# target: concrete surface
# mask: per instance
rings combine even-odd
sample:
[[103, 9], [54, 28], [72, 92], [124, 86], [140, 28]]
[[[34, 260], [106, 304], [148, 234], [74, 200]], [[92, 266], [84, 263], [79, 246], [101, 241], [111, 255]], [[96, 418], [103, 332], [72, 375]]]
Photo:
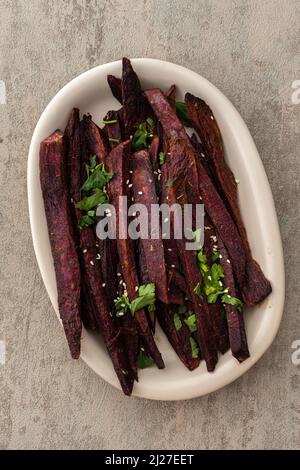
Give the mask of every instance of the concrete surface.
[[[6, 363], [0, 367], [0, 449], [66, 448], [71, 449], [168, 449], [219, 448], [223, 449], [300, 448], [300, 368], [291, 362], [292, 342], [300, 338], [299, 313], [299, 232], [300, 164], [299, 160], [300, 104], [292, 103], [292, 82], [300, 79], [299, 46], [300, 1], [239, 0], [107, 1], [40, 1], [0, 0], [0, 78], [6, 85], [7, 104], [0, 104], [0, 230], [1, 236], [0, 339], [6, 343]], [[71, 362], [64, 337], [44, 288], [34, 256], [28, 219], [26, 188], [27, 152], [33, 130], [42, 110], [55, 93], [72, 78], [93, 66], [119, 58], [124, 55], [165, 59], [189, 67], [209, 79], [223, 91], [239, 110], [248, 125], [260, 152], [274, 195], [283, 238], [287, 275], [287, 288], [285, 312], [279, 334], [271, 348], [251, 371], [230, 386], [206, 397], [184, 402], [159, 403], [132, 398], [127, 399], [100, 379], [82, 362]]]

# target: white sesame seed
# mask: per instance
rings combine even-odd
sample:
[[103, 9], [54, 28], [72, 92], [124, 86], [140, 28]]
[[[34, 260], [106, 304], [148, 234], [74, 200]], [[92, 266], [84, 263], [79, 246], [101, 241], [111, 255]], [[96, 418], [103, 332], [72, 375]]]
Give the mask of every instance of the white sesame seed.
[[167, 249], [169, 250], [167, 251], [172, 252], [172, 249], [170, 248]]
[[139, 288], [137, 287], [139, 286], [135, 286], [135, 291], [137, 292]]
[[133, 174], [133, 170], [130, 170], [129, 173], [132, 174]]
[[222, 288], [222, 284], [223, 285], [221, 281], [219, 281], [219, 284]]
[[128, 185], [130, 181], [129, 180], [128, 178], [126, 181], [127, 186]]
[[214, 117], [212, 115], [210, 116], [211, 120], [214, 120]]
[[209, 274], [208, 276], [208, 279], [211, 280], [212, 280], [212, 278]]
[[171, 268], [175, 268], [175, 265], [173, 264], [172, 263]]
[[84, 255], [86, 252], [87, 254], [87, 249], [86, 248], [84, 249], [83, 250]]
[[141, 195], [144, 193], [142, 191], [138, 191], [138, 194]]
[[106, 285], [106, 283], [102, 283], [102, 287], [105, 287]]
[[160, 175], [161, 171], [159, 168], [157, 171]]
[[122, 278], [119, 283], [121, 286], [123, 282]]
[[168, 153], [166, 154], [170, 156], [172, 154], [170, 152], [166, 152]]
[[219, 253], [219, 258], [222, 259], [222, 255], [220, 254]]
[[204, 153], [200, 153], [200, 155], [204, 158], [205, 158], [205, 154]]
[[169, 221], [170, 220], [166, 217], [164, 220], [165, 223]]
[[117, 276], [120, 277], [121, 275], [121, 273], [119, 272], [117, 272]]
[[134, 218], [136, 216], [136, 212], [135, 211], [132, 215]]
[[91, 259], [90, 263], [93, 267], [94, 265], [94, 263]]
[[128, 184], [128, 188], [131, 188], [133, 185], [134, 184]]
[[208, 226], [203, 227], [206, 229], [204, 230], [211, 230], [211, 228], [212, 227]]
[[239, 184], [240, 182], [240, 180], [239, 179], [235, 179], [236, 184]]
[[228, 298], [231, 298], [231, 295], [227, 294]]
[[226, 261], [229, 265], [231, 263], [229, 259], [226, 260]]
[[150, 184], [151, 183], [154, 181], [151, 179], [148, 180]]

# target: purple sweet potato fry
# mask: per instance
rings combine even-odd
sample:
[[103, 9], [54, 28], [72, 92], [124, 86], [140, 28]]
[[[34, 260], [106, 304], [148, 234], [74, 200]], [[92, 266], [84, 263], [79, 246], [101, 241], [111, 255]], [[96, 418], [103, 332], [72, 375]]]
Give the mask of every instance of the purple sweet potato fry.
[[[127, 141], [115, 147], [110, 153], [108, 160], [108, 169], [115, 175], [108, 186], [110, 199], [116, 209], [116, 225], [119, 229], [119, 233], [117, 239], [117, 246], [123, 275], [130, 302], [136, 297], [139, 284], [135, 259], [133, 244], [127, 233], [128, 228], [126, 222], [123, 217], [120, 217], [119, 204], [119, 196], [128, 196], [129, 192], [126, 182], [129, 178], [130, 141]], [[159, 368], [163, 368], [164, 364], [160, 353], [156, 345], [151, 331], [149, 327], [147, 317], [143, 308], [134, 314], [134, 316], [141, 339], [146, 350], [151, 356]]]
[[121, 79], [116, 77], [112, 75], [108, 75], [107, 77], [107, 81], [113, 95], [122, 105], [122, 90]]
[[152, 111], [143, 93], [139, 79], [132, 67], [130, 60], [127, 58], [123, 58], [122, 79], [122, 99], [124, 111], [125, 138], [130, 138], [134, 133], [140, 123], [144, 122], [147, 118], [152, 116]]
[[257, 262], [252, 257], [245, 227], [241, 215], [238, 203], [237, 184], [234, 176], [225, 159], [225, 155], [222, 137], [219, 127], [210, 107], [202, 100], [187, 92], [185, 99], [187, 106], [188, 117], [199, 136], [209, 159], [211, 168], [221, 196], [227, 207], [238, 229], [244, 248], [247, 260], [246, 267], [246, 275], [244, 284], [241, 289], [243, 298], [247, 305], [254, 305], [260, 302], [270, 294], [272, 290], [270, 282], [266, 278]]
[[72, 357], [76, 359], [80, 357], [80, 347], [82, 324], [81, 325], [80, 298], [80, 270], [70, 211], [70, 204], [66, 178], [66, 162], [62, 132], [57, 130], [42, 142], [40, 148], [40, 179], [49, 234], [56, 276], [58, 296], [58, 305], [60, 315]]
[[148, 271], [149, 281], [155, 284], [157, 298], [162, 302], [168, 303], [167, 278], [165, 265], [164, 250], [161, 235], [161, 230], [159, 226], [158, 233], [155, 234], [155, 238], [151, 238], [151, 230], [154, 230], [151, 226], [151, 206], [157, 203], [157, 199], [155, 187], [155, 177], [151, 165], [148, 151], [142, 150], [135, 153], [131, 158], [131, 167], [133, 171], [132, 178], [133, 188], [133, 195], [135, 203], [142, 204], [147, 208], [148, 214], [148, 237], [139, 241], [142, 245]]

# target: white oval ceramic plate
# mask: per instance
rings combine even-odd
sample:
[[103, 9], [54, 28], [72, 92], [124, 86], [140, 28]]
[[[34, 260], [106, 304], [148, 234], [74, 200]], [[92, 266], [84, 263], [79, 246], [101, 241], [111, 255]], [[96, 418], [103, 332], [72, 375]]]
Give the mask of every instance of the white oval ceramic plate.
[[[165, 90], [175, 82], [177, 89], [177, 99], [183, 99], [184, 93], [188, 91], [205, 100], [213, 110], [222, 132], [226, 153], [226, 157], [236, 177], [240, 181], [239, 188], [240, 205], [254, 257], [260, 264], [266, 276], [272, 283], [273, 293], [261, 304], [244, 312], [245, 321], [251, 357], [240, 365], [229, 352], [221, 356], [214, 372], [208, 373], [203, 360], [199, 368], [191, 372], [186, 369], [177, 357], [161, 330], [157, 328], [156, 341], [165, 361], [166, 368], [160, 371], [155, 367], [139, 371], [139, 382], [134, 384], [133, 395], [150, 399], [165, 400], [189, 399], [212, 392], [228, 384], [243, 374], [258, 360], [271, 344], [277, 332], [282, 314], [284, 298], [284, 269], [281, 240], [272, 196], [262, 163], [250, 134], [243, 120], [232, 104], [215, 86], [199, 75], [183, 67], [167, 62], [151, 59], [133, 59], [132, 63], [141, 80], [143, 88], [160, 87]], [[98, 125], [108, 110], [117, 109], [119, 105], [112, 95], [106, 81], [107, 74], [121, 75], [121, 60], [96, 67], [80, 75], [65, 86], [52, 100], [41, 115], [33, 135], [29, 152], [28, 169], [28, 189], [30, 220], [35, 253], [44, 283], [55, 310], [58, 315], [56, 282], [39, 179], [39, 143], [57, 128], [64, 130], [70, 112], [73, 106], [80, 108], [82, 113], [90, 112]], [[101, 339], [83, 331], [81, 358], [100, 376], [115, 387], [120, 388], [110, 360]]]

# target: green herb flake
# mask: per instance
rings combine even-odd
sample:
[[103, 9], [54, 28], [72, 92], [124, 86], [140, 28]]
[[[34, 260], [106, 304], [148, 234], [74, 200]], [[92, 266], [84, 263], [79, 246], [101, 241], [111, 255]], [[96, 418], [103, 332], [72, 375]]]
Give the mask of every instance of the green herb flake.
[[221, 302], [224, 304], [228, 304], [232, 305], [236, 308], [241, 312], [243, 308], [243, 304], [238, 298], [230, 296], [229, 294], [224, 294], [221, 299]]
[[148, 283], [150, 284], [141, 285], [138, 290], [138, 297], [131, 302], [130, 305], [130, 310], [132, 315], [134, 315], [136, 311], [137, 311], [143, 308], [148, 307], [148, 311], [153, 311], [155, 307], [155, 284], [153, 283]]
[[76, 204], [75, 203], [75, 207], [82, 210], [83, 211], [87, 212], [94, 208], [100, 204], [102, 204], [108, 202], [107, 195], [100, 189], [96, 189], [90, 196], [86, 196], [80, 201]]
[[151, 118], [147, 118], [146, 121], [141, 123], [138, 127], [133, 136], [131, 145], [132, 149], [132, 151], [136, 151], [140, 150], [147, 149], [149, 148], [152, 140], [153, 134], [154, 122]]
[[182, 314], [186, 313], [188, 309], [187, 308], [185, 305], [178, 305], [177, 310], [177, 312], [178, 314]]
[[96, 221], [93, 218], [88, 215], [84, 215], [80, 217], [78, 221], [78, 228], [81, 230], [93, 224]]
[[165, 156], [164, 152], [159, 152], [159, 163], [161, 167], [165, 162]]
[[196, 318], [195, 314], [193, 314], [191, 315], [185, 319], [184, 320], [185, 323], [188, 327], [191, 333], [195, 332], [197, 329]]
[[112, 143], [118, 143], [121, 141], [119, 139], [115, 138], [109, 138], [109, 142]]
[[197, 343], [192, 336], [189, 339], [192, 352], [192, 358], [197, 358], [199, 355], [199, 348]]
[[193, 290], [196, 295], [201, 298], [202, 294], [201, 296], [201, 292], [200, 283], [198, 282], [194, 288]]
[[177, 116], [185, 127], [192, 127], [192, 126], [188, 118], [187, 111], [187, 107], [185, 102], [180, 101], [176, 101], [175, 105], [176, 109], [176, 112]]
[[140, 350], [138, 355], [137, 358], [137, 367], [140, 369], [144, 369], [150, 367], [154, 365], [154, 363], [153, 359], [149, 356], [142, 350]]
[[219, 251], [213, 251], [212, 256], [212, 260], [213, 262], [217, 261], [220, 257], [220, 255]]
[[173, 184], [173, 180], [174, 181], [172, 177], [171, 177], [167, 180], [166, 184], [166, 188], [167, 192], [169, 192]]
[[180, 318], [178, 314], [176, 312], [174, 315], [174, 323], [176, 331], [179, 331], [182, 327], [182, 323]]
[[118, 123], [117, 119], [113, 119], [111, 120], [104, 120], [100, 121], [103, 122], [101, 123], [107, 125], [114, 124]]

